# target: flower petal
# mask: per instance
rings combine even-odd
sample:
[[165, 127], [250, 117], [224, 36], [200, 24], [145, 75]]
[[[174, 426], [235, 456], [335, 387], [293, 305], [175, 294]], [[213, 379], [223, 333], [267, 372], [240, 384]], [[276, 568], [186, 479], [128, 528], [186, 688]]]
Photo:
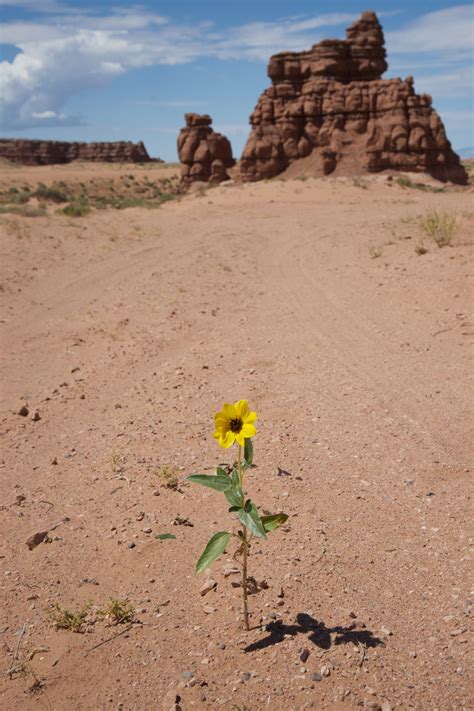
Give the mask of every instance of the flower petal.
[[258, 418], [257, 413], [253, 411], [249, 413], [248, 413], [246, 417], [244, 419], [244, 423], [251, 423], [255, 422]]
[[218, 414], [214, 416], [215, 426], [219, 428], [228, 428], [229, 426], [229, 419], [219, 413], [220, 414]]
[[246, 423], [242, 426], [241, 433], [244, 438], [248, 438], [252, 437], [256, 435], [257, 431], [254, 425], [249, 423]]
[[244, 447], [245, 443], [245, 440], [243, 435], [241, 431], [240, 433], [237, 433], [234, 435], [237, 442], [241, 447]]
[[235, 407], [237, 414], [237, 416], [244, 421], [249, 411], [248, 403], [247, 400], [243, 399], [235, 403]]
[[237, 415], [236, 409], [234, 405], [228, 403], [224, 403], [222, 410], [223, 413], [225, 417], [227, 417], [230, 421], [230, 419], [234, 419], [238, 416]]
[[235, 439], [235, 434], [230, 431], [228, 431], [225, 435], [219, 439], [219, 443], [222, 448], [228, 448], [234, 443]]

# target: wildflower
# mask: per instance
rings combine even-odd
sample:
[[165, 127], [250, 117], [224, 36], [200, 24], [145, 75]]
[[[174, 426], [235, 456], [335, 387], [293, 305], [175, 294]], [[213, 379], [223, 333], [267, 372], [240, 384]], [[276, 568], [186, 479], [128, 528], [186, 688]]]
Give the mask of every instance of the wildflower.
[[220, 447], [228, 448], [235, 442], [243, 448], [245, 439], [253, 437], [257, 432], [253, 423], [257, 420], [257, 414], [249, 409], [247, 400], [240, 400], [234, 404], [225, 403], [221, 411], [214, 415], [215, 427], [214, 438], [219, 440]]

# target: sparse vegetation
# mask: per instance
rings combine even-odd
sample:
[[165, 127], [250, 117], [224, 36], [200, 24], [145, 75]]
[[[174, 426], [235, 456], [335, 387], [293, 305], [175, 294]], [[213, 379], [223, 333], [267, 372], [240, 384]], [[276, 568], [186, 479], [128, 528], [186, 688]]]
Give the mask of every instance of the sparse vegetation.
[[34, 207], [26, 205], [0, 205], [0, 214], [12, 214], [19, 215], [25, 217], [42, 217], [46, 215], [46, 211], [44, 207]]
[[363, 189], [367, 190], [368, 189], [368, 185], [366, 180], [360, 177], [355, 177], [352, 182], [354, 186]]
[[383, 247], [380, 245], [374, 244], [370, 244], [369, 247], [369, 252], [371, 259], [375, 259], [380, 257], [383, 253]]
[[90, 207], [86, 202], [81, 200], [82, 201], [72, 201], [61, 211], [66, 215], [70, 217], [82, 217], [90, 213]]
[[133, 621], [135, 614], [135, 609], [128, 599], [111, 598], [111, 597], [104, 608], [99, 612], [102, 616], [110, 620], [115, 624], [120, 624]]
[[431, 192], [435, 193], [446, 192], [446, 187], [436, 187], [422, 183], [414, 182], [406, 176], [397, 176], [394, 180], [395, 183], [404, 188], [416, 189], [427, 192]]
[[459, 221], [456, 214], [445, 211], [440, 211], [432, 210], [419, 219], [419, 224], [422, 230], [431, 238], [435, 241], [439, 248], [450, 245], [453, 238], [459, 227]]
[[56, 602], [48, 609], [48, 613], [50, 616], [57, 629], [63, 629], [72, 631], [78, 633], [82, 632], [82, 629], [90, 609], [90, 603], [88, 603], [82, 608], [80, 610], [74, 611], [62, 606]]
[[161, 469], [156, 471], [155, 473], [158, 477], [160, 479], [160, 483], [166, 488], [173, 490], [177, 490], [179, 485], [178, 472], [178, 468], [165, 465]]
[[427, 253], [428, 251], [426, 247], [424, 246], [423, 242], [419, 242], [415, 247], [415, 251], [417, 255], [423, 255]]
[[67, 194], [58, 188], [53, 186], [49, 187], [43, 184], [44, 183], [39, 183], [34, 195], [36, 197], [41, 201], [47, 201], [57, 203], [61, 203], [68, 202], [69, 198]]

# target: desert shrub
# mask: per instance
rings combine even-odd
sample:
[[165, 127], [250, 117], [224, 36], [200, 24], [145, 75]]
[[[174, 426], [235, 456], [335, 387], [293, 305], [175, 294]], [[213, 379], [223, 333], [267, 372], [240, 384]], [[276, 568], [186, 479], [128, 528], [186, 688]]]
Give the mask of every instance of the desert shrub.
[[422, 231], [435, 241], [439, 248], [447, 246], [451, 243], [452, 239], [459, 227], [459, 222], [456, 215], [447, 211], [440, 211], [432, 210], [420, 218], [419, 223]]
[[437, 193], [446, 191], [446, 187], [436, 187], [424, 184], [424, 183], [413, 182], [411, 179], [405, 176], [397, 176], [394, 181], [395, 183], [404, 188], [408, 188], [415, 189], [427, 192], [432, 192]]
[[63, 629], [75, 632], [80, 632], [90, 609], [90, 604], [86, 604], [83, 608], [77, 611], [70, 610], [62, 606], [58, 603], [54, 603], [48, 610], [49, 615], [57, 629]]
[[0, 207], [0, 214], [13, 214], [22, 216], [27, 217], [42, 217], [46, 215], [46, 211], [43, 207], [39, 207], [35, 208], [27, 205], [4, 205]]
[[40, 183], [37, 188], [34, 194], [39, 200], [49, 201], [57, 203], [67, 202], [69, 198], [65, 193], [57, 188], [53, 187], [49, 187], [41, 183]]
[[90, 207], [86, 202], [82, 201], [72, 201], [61, 211], [66, 215], [70, 217], [82, 217], [86, 215], [90, 212]]
[[2, 201], [10, 204], [20, 205], [25, 204], [29, 201], [30, 197], [29, 191], [24, 190], [20, 192], [17, 188], [13, 187], [9, 189], [7, 194], [2, 194]]
[[133, 621], [135, 614], [135, 610], [132, 604], [126, 599], [110, 598], [103, 610], [99, 613], [104, 617], [110, 619], [115, 624], [119, 624]]

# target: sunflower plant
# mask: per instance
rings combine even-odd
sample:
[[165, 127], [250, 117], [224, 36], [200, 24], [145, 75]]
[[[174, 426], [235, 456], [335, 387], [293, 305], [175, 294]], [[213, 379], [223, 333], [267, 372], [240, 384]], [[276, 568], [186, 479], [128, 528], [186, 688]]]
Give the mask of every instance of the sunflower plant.
[[214, 437], [222, 448], [226, 449], [235, 445], [237, 449], [237, 459], [225, 468], [217, 467], [214, 475], [193, 475], [188, 477], [189, 481], [202, 485], [223, 493], [229, 505], [229, 512], [233, 514], [238, 527], [237, 531], [219, 531], [211, 537], [196, 564], [196, 573], [202, 572], [224, 552], [232, 538], [237, 538], [237, 549], [234, 554], [234, 559], [241, 566], [242, 574], [243, 614], [246, 631], [250, 629], [249, 624], [248, 597], [249, 593], [248, 570], [248, 558], [253, 537], [266, 539], [268, 534], [287, 521], [288, 515], [283, 513], [260, 515], [257, 507], [245, 493], [245, 473], [253, 464], [253, 444], [252, 439], [257, 433], [255, 423], [258, 418], [256, 413], [250, 410], [247, 400], [239, 400], [233, 404], [225, 403], [221, 411], [214, 415], [215, 428]]

